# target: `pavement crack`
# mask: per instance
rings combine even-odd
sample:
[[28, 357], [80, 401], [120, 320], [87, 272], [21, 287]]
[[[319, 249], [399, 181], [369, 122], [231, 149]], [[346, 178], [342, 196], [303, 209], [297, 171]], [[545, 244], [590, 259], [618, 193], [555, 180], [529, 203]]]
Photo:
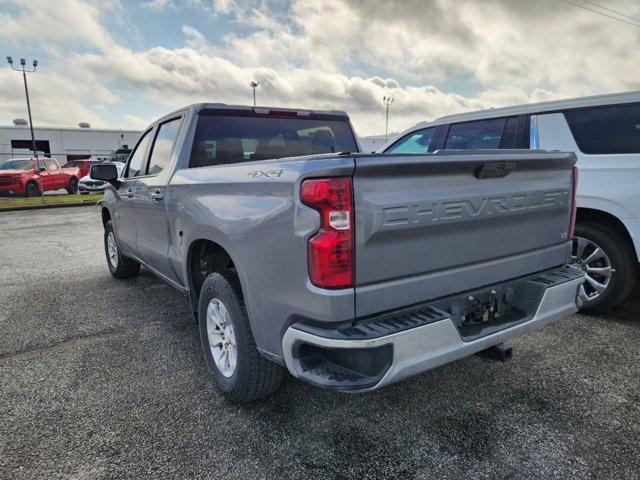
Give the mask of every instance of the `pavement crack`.
[[148, 322], [138, 323], [118, 328], [86, 335], [80, 335], [64, 338], [54, 344], [34, 346], [12, 352], [0, 353], [0, 364], [7, 363], [14, 360], [36, 357], [43, 354], [58, 352], [73, 346], [89, 344], [114, 338], [151, 327], [164, 323], [160, 321], [152, 321]]

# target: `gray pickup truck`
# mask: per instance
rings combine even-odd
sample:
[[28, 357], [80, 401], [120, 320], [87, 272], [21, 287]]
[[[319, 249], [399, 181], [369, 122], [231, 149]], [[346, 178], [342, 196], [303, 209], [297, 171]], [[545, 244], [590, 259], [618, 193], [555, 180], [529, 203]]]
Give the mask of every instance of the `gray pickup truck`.
[[141, 265], [189, 296], [206, 363], [218, 388], [232, 401], [247, 402], [269, 394], [279, 386], [285, 367], [295, 376], [316, 385], [346, 391], [369, 391], [474, 353], [490, 351], [510, 339], [574, 313], [583, 271], [569, 266], [575, 215], [575, 155], [568, 153], [537, 151], [446, 151], [427, 154], [362, 154], [345, 112], [238, 107], [219, 104], [196, 104], [174, 112], [150, 125], [137, 144], [121, 177], [113, 165], [93, 165], [92, 178], [109, 182], [102, 205], [105, 248], [109, 269], [116, 279], [137, 275]]

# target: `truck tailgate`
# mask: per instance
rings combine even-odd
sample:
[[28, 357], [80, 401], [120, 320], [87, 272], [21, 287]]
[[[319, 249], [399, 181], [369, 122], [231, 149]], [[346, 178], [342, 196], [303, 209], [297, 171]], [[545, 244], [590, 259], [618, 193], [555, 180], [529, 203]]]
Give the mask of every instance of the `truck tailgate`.
[[502, 151], [445, 151], [422, 155], [364, 155], [356, 157], [354, 175], [356, 316], [363, 316], [452, 294], [559, 266], [567, 262], [570, 255], [568, 236], [572, 204], [572, 167], [576, 163], [573, 153]]

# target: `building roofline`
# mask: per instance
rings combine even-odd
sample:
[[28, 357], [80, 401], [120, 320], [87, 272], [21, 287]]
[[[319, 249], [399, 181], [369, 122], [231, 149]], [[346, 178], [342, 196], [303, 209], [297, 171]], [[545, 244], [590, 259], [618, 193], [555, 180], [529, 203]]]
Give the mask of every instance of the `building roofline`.
[[[142, 130], [126, 129], [97, 128], [66, 127], [44, 126], [38, 126], [34, 126], [34, 131], [45, 130], [52, 130], [56, 131], [60, 130], [69, 131], [96, 132], [125, 133], [142, 133]], [[0, 125], [0, 128], [5, 128], [15, 130], [29, 130], [29, 125], [11, 125]]]

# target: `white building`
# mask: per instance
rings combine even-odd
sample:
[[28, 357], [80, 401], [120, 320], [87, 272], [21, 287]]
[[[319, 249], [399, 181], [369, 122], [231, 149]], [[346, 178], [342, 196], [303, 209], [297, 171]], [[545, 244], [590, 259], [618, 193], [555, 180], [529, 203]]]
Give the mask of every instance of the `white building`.
[[[88, 124], [79, 124], [79, 127], [43, 127], [37, 126], [34, 130], [36, 142], [36, 148], [41, 155], [49, 155], [57, 159], [63, 164], [70, 160], [84, 158], [100, 159], [109, 157], [115, 150], [133, 148], [138, 140], [142, 132], [133, 130], [99, 129], [90, 128]], [[26, 121], [17, 118], [11, 126], [0, 126], [0, 162], [13, 157], [29, 156], [32, 152], [32, 144], [30, 130]]]

